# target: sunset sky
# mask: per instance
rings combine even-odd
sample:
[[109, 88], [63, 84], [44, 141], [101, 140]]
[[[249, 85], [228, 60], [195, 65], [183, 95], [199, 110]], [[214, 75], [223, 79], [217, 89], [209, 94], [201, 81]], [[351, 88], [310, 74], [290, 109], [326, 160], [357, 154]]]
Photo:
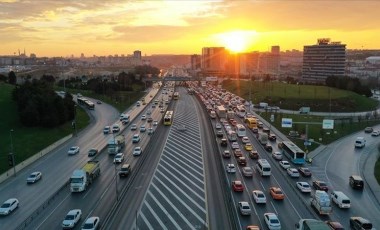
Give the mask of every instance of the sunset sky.
[[161, 54], [186, 54], [201, 53], [202, 47], [221, 46], [238, 51], [266, 51], [273, 45], [280, 45], [281, 50], [294, 49], [302, 50], [304, 45], [315, 44], [318, 38], [329, 37], [334, 41], [342, 41], [350, 49], [380, 49], [380, 1], [348, 0], [288, 0], [276, 1], [272, 0], [216, 1], [195, 0], [191, 1], [158, 1], [84, 0], [0, 0], [0, 55], [12, 55], [25, 48], [27, 55], [34, 53], [38, 56], [79, 56], [82, 52], [86, 56], [99, 55], [130, 54], [135, 50], [141, 50], [144, 55]]

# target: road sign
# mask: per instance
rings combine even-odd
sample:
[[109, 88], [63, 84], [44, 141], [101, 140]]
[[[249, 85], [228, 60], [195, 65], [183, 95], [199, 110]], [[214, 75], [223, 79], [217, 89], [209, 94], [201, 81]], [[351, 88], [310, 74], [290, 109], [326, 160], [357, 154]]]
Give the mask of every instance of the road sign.
[[334, 129], [334, 120], [328, 119], [324, 119], [322, 124], [322, 128], [325, 129]]
[[271, 122], [274, 122], [274, 114], [271, 114], [270, 119]]
[[305, 141], [304, 144], [306, 146], [310, 146], [311, 144], [311, 142], [309, 141]]
[[287, 128], [291, 128], [292, 126], [292, 119], [290, 118], [282, 118], [281, 128], [282, 127]]

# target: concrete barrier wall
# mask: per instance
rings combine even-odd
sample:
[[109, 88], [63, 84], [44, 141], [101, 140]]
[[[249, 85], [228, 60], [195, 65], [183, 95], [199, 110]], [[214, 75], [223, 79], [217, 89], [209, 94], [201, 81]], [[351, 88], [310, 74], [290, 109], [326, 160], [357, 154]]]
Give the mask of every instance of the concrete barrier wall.
[[[60, 145], [65, 142], [72, 137], [72, 134], [69, 135], [61, 139], [49, 146], [32, 156], [20, 163], [16, 165], [16, 174], [24, 168], [31, 164], [53, 150]], [[14, 169], [13, 167], [1, 175], [0, 176], [0, 184], [10, 177], [14, 175]]]

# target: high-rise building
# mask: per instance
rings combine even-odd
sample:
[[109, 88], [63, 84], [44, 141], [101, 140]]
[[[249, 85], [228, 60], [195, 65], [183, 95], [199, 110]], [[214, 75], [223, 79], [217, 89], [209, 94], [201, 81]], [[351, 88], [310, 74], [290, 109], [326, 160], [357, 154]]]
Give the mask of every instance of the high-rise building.
[[133, 52], [133, 57], [139, 60], [141, 60], [141, 51], [137, 50]]
[[227, 53], [224, 47], [202, 47], [201, 67], [203, 75], [221, 76], [225, 74], [227, 58]]
[[197, 54], [193, 54], [192, 56], [191, 54], [191, 68], [192, 70], [196, 70], [201, 69], [201, 56]]
[[345, 74], [346, 48], [346, 44], [341, 44], [341, 42], [330, 42], [330, 38], [321, 38], [323, 39], [318, 39], [318, 43], [315, 45], [310, 45], [304, 46], [303, 58], [302, 79], [304, 82], [317, 83], [325, 83], [326, 77], [332, 76], [343, 77]]
[[272, 46], [271, 48], [271, 52], [267, 52], [263, 53], [259, 56], [258, 66], [259, 72], [263, 73], [264, 74], [278, 75], [280, 70], [280, 47], [278, 46]]

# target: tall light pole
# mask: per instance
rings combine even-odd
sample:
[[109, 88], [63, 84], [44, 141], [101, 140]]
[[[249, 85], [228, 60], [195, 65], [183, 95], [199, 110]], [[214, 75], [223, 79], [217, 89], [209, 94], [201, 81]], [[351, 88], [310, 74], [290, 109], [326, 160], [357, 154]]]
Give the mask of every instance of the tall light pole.
[[11, 153], [10, 154], [12, 158], [12, 162], [14, 171], [14, 176], [16, 176], [16, 167], [14, 153], [13, 145], [13, 141], [12, 134], [14, 130], [12, 128], [10, 131], [11, 150]]

